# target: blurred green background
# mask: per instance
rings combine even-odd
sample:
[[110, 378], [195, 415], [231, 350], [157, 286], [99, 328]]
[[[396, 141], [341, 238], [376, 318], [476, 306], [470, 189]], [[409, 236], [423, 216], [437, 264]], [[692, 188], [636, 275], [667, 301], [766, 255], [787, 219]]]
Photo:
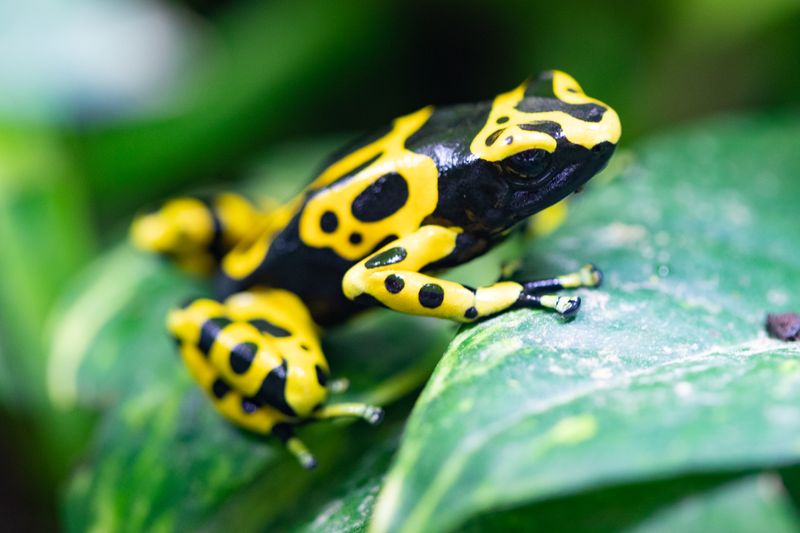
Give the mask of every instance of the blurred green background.
[[46, 393], [45, 371], [50, 342], [52, 307], [74, 275], [122, 236], [133, 214], [143, 206], [178, 191], [221, 186], [257, 174], [264, 151], [291, 154], [292, 145], [308, 138], [341, 139], [422, 106], [486, 99], [543, 69], [560, 68], [576, 77], [589, 94], [614, 105], [623, 120], [623, 145], [678, 123], [736, 110], [785, 108], [799, 103], [800, 4], [794, 0], [676, 0], [657, 2], [406, 1], [402, 2], [189, 0], [168, 2], [121, 0], [41, 0], [0, 3], [0, 421], [4, 438], [0, 440], [0, 516], [17, 529], [55, 528], [57, 495], [90, 435], [92, 415], [55, 409]]

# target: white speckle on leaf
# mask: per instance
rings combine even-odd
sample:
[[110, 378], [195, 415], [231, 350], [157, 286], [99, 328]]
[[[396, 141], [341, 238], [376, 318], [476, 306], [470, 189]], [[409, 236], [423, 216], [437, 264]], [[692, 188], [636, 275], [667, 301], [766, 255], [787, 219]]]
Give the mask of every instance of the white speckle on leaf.
[[613, 248], [624, 247], [640, 241], [646, 237], [647, 233], [646, 228], [640, 225], [629, 225], [618, 222], [614, 222], [599, 229], [595, 236], [597, 242], [606, 247]]
[[753, 218], [749, 208], [738, 200], [728, 201], [723, 207], [724, 214], [728, 222], [734, 225], [741, 226], [751, 223], [752, 219]]
[[591, 378], [601, 380], [609, 379], [613, 377], [613, 373], [611, 369], [607, 368], [602, 368], [595, 370], [591, 374]]
[[768, 291], [767, 296], [768, 301], [773, 305], [785, 305], [789, 300], [789, 295], [785, 291], [778, 289], [772, 289]]
[[469, 412], [473, 407], [475, 402], [473, 397], [467, 397], [462, 399], [459, 403], [457, 407], [458, 411], [463, 412]]
[[687, 382], [683, 381], [675, 384], [673, 390], [675, 394], [681, 397], [685, 397], [690, 396], [693, 392], [693, 386]]
[[323, 528], [323, 527], [334, 514], [342, 508], [344, 501], [340, 499], [339, 500], [335, 500], [327, 505], [323, 511], [316, 517], [312, 524], [312, 529], [319, 530]]
[[593, 437], [597, 432], [598, 426], [597, 419], [592, 415], [588, 414], [584, 414], [561, 419], [551, 430], [549, 434], [551, 440], [555, 443], [571, 445], [577, 444]]

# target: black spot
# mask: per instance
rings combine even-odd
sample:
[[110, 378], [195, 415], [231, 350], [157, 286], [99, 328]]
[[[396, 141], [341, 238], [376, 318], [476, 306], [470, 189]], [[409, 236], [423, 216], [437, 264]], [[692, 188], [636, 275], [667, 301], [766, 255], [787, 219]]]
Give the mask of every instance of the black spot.
[[500, 116], [502, 117], [498, 117], [496, 121], [497, 124], [501, 124], [505, 123], [509, 121], [509, 117], [507, 116]]
[[296, 414], [286, 401], [285, 394], [286, 381], [288, 373], [287, 364], [286, 360], [283, 360], [281, 365], [272, 369], [264, 379], [255, 396], [255, 400], [271, 405], [283, 413], [293, 417]]
[[230, 391], [231, 387], [223, 380], [218, 378], [213, 382], [212, 387], [212, 393], [216, 398], [221, 399]]
[[243, 398], [241, 405], [243, 412], [250, 414], [254, 412], [259, 408], [258, 404], [252, 401], [252, 399], [247, 398]]
[[469, 307], [465, 312], [465, 317], [469, 319], [473, 319], [477, 317], [478, 313], [477, 309], [473, 306], [474, 307]]
[[394, 294], [401, 292], [405, 284], [403, 279], [397, 275], [391, 274], [385, 279], [384, 283], [387, 291]]
[[349, 238], [349, 242], [355, 245], [359, 244], [362, 242], [363, 238], [360, 232], [354, 232], [350, 234]]
[[244, 374], [250, 367], [254, 359], [258, 349], [258, 347], [255, 343], [249, 342], [245, 342], [237, 345], [231, 350], [230, 359], [230, 365], [232, 370], [237, 374]]
[[429, 283], [422, 286], [418, 295], [420, 303], [423, 307], [430, 308], [435, 308], [440, 306], [444, 299], [444, 291], [442, 287], [436, 284]]
[[291, 332], [270, 322], [265, 319], [253, 319], [248, 322], [255, 327], [259, 332], [268, 334], [274, 337], [287, 337], [291, 336]]
[[499, 137], [505, 130], [506, 129], [502, 128], [495, 131], [488, 136], [485, 142], [486, 146], [492, 146], [496, 141]]
[[507, 145], [509, 145], [513, 143], [513, 136], [507, 136], [504, 140], [504, 144]]
[[384, 219], [396, 212], [403, 207], [408, 199], [408, 185], [404, 177], [398, 173], [392, 172], [384, 175], [377, 179], [356, 197], [351, 207], [352, 214], [357, 219], [364, 222], [372, 222]]
[[321, 385], [319, 386], [325, 387], [327, 382], [327, 375], [323, 369], [323, 368], [318, 365], [315, 365], [316, 374], [318, 383]]
[[304, 344], [300, 344], [300, 348], [305, 351], [310, 351], [310, 349], [308, 345]]
[[398, 263], [404, 260], [407, 256], [407, 252], [405, 248], [401, 247], [393, 247], [374, 256], [365, 262], [365, 267], [371, 269], [390, 265]]
[[327, 233], [331, 233], [335, 232], [338, 226], [338, 217], [334, 212], [330, 211], [326, 211], [322, 216], [320, 220], [320, 226], [323, 231]]
[[231, 320], [224, 317], [217, 317], [206, 320], [201, 327], [200, 338], [198, 343], [198, 347], [203, 353], [208, 354], [217, 337], [222, 329], [231, 323]]

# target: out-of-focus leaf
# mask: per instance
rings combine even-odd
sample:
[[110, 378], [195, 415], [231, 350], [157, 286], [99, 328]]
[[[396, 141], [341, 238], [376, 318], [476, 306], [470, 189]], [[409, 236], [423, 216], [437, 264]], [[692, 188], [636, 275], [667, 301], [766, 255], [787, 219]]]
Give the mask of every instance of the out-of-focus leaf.
[[[229, 171], [231, 158], [240, 153], [257, 138], [262, 142], [285, 139], [285, 129], [301, 121], [314, 121], [313, 106], [333, 105], [327, 98], [333, 87], [347, 87], [341, 80], [350, 59], [366, 53], [377, 53], [381, 45], [381, 39], [368, 39], [378, 28], [372, 12], [380, 7], [348, 0], [341, 2], [314, 1], [306, 2], [240, 3], [217, 22], [215, 47], [198, 62], [202, 67], [189, 84], [190, 89], [160, 115], [90, 131], [85, 141], [87, 168], [105, 202], [100, 208], [147, 199], [202, 177]], [[370, 51], [356, 48], [365, 37], [375, 45]]]
[[579, 290], [585, 305], [576, 322], [564, 324], [551, 314], [520, 310], [465, 328], [451, 344], [412, 413], [397, 457], [381, 493], [372, 524], [373, 531], [449, 530], [480, 512], [610, 484], [678, 475], [698, 469], [737, 469], [797, 462], [800, 454], [800, 346], [765, 338], [764, 320], [767, 310], [800, 308], [800, 247], [796, 246], [800, 160], [795, 140], [800, 134], [799, 116], [724, 120], [672, 135], [643, 146], [638, 164], [610, 184], [592, 189], [589, 198], [572, 203], [570, 220], [556, 233], [531, 245], [525, 255], [527, 278], [567, 271], [591, 260], [606, 269], [606, 283], [600, 290]]
[[65, 280], [87, 261], [92, 249], [91, 234], [83, 188], [61, 143], [48, 132], [35, 128], [0, 127], [0, 241], [2, 248], [0, 255], [0, 341], [4, 345], [6, 375], [4, 381], [12, 386], [14, 390], [1, 390], [0, 394], [18, 408], [33, 409], [42, 407], [43, 395], [44, 349], [42, 334], [50, 307]]
[[761, 476], [752, 476], [679, 502], [673, 506], [658, 513], [650, 519], [629, 531], [637, 533], [649, 533], [682, 531], [687, 532], [695, 531], [728, 533], [762, 531], [781, 533], [798, 532], [800, 528], [796, 514], [785, 493], [777, 475], [762, 474]]
[[628, 531], [797, 531], [799, 523], [780, 481], [775, 474], [764, 473], [759, 475], [745, 474], [730, 474], [696, 475], [592, 490], [511, 510], [485, 514], [472, 520], [461, 529], [468, 532], [491, 531], [552, 531], [563, 530], [594, 533]]

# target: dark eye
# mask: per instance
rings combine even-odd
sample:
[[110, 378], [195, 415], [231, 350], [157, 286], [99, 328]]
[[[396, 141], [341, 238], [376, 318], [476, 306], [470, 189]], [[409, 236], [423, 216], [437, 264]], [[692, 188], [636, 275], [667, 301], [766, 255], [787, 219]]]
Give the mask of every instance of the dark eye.
[[503, 161], [503, 165], [511, 174], [527, 179], [534, 179], [540, 176], [549, 168], [551, 159], [551, 154], [545, 150], [539, 149], [533, 149], [521, 152], [507, 158]]

